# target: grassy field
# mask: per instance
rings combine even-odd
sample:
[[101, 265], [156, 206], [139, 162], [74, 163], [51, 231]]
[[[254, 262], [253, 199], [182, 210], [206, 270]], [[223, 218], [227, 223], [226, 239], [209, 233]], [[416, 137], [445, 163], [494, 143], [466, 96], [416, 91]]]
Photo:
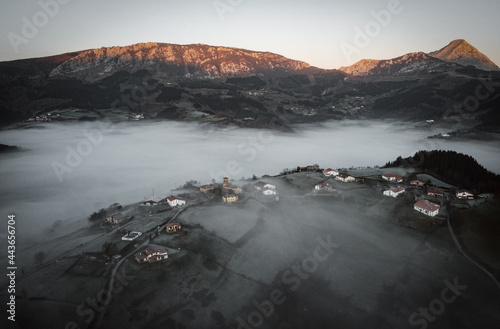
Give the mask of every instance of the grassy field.
[[487, 201], [483, 205], [470, 208], [461, 212], [460, 216], [461, 230], [461, 234], [464, 239], [467, 248], [477, 257], [491, 266], [500, 272], [500, 221], [498, 216], [500, 213], [500, 201], [497, 199]]

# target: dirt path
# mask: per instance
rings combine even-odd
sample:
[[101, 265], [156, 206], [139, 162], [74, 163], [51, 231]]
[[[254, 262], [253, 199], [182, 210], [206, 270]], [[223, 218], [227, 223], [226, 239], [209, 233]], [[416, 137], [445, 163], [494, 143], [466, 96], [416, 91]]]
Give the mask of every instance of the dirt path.
[[450, 205], [448, 201], [446, 205], [448, 209], [447, 213], [447, 217], [448, 227], [453, 238], [460, 252], [470, 261], [478, 267], [490, 277], [495, 283], [500, 290], [500, 283], [493, 273], [493, 269], [489, 266], [481, 261], [468, 250], [461, 236], [457, 235], [458, 227], [458, 221], [455, 215], [455, 211]]

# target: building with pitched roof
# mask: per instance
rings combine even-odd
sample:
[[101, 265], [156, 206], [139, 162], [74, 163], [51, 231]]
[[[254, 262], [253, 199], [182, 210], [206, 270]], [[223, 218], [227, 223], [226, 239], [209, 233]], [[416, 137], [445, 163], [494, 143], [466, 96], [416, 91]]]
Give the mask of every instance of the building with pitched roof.
[[440, 208], [440, 205], [431, 202], [423, 199], [418, 201], [418, 202], [414, 204], [414, 209], [428, 216], [432, 217], [436, 216], [439, 212]]

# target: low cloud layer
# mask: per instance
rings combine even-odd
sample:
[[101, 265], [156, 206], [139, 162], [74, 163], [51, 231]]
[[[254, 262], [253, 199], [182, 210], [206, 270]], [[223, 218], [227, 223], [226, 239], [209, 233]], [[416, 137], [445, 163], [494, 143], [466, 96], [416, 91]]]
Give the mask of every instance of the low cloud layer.
[[313, 125], [304, 125], [297, 128], [297, 134], [277, 133], [269, 131], [237, 128], [218, 128], [171, 122], [150, 122], [110, 124], [103, 128], [103, 123], [69, 124], [44, 124], [31, 129], [0, 131], [0, 143], [20, 146], [24, 151], [0, 155], [2, 190], [0, 198], [1, 214], [16, 213], [20, 219], [20, 235], [23, 231], [28, 235], [34, 234], [42, 227], [48, 226], [58, 219], [81, 218], [100, 208], [115, 202], [125, 204], [140, 201], [153, 194], [169, 194], [171, 189], [193, 179], [204, 183], [227, 175], [233, 179], [279, 173], [282, 169], [317, 163], [321, 166], [333, 168], [382, 165], [400, 155], [409, 156], [418, 150], [449, 149], [472, 155], [489, 170], [500, 172], [497, 144], [484, 142], [456, 142], [441, 140], [427, 140], [427, 136], [446, 131], [436, 126], [429, 129], [413, 129], [402, 123], [346, 121]]

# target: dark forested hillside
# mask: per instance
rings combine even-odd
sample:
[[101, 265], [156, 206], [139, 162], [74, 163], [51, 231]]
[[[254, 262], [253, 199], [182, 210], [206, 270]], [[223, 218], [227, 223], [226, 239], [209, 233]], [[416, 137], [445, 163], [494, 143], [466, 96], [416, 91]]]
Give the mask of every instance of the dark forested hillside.
[[458, 187], [473, 190], [479, 193], [484, 192], [491, 192], [500, 193], [500, 176], [489, 171], [482, 166], [471, 156], [451, 151], [433, 150], [435, 151], [419, 151], [412, 157], [405, 158], [399, 157], [396, 161], [387, 163], [384, 167], [393, 167], [406, 166], [415, 167], [438, 178], [439, 179]]

